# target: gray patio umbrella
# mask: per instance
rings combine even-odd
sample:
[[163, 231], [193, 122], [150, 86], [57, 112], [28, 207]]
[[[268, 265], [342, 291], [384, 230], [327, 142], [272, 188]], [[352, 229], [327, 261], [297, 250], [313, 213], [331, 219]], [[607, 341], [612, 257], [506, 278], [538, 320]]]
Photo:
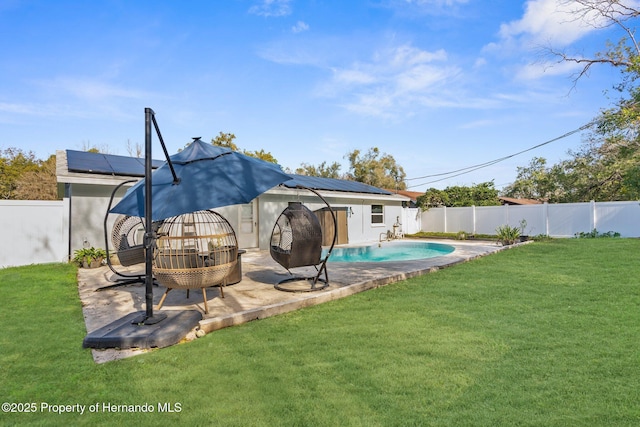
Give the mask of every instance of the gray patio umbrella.
[[[285, 174], [278, 165], [258, 159], [224, 148], [205, 143], [198, 138], [182, 151], [169, 157], [170, 162], [166, 162], [151, 174], [152, 187], [152, 220], [156, 221], [187, 213], [224, 206], [247, 203], [271, 188], [291, 179], [289, 175]], [[145, 217], [145, 180], [143, 179], [130, 188], [121, 200], [109, 212], [141, 217]]]

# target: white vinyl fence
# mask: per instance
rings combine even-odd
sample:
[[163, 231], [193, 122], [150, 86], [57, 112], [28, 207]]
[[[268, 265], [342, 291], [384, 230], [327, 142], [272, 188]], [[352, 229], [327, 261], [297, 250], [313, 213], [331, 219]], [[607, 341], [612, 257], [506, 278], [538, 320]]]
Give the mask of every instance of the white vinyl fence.
[[422, 213], [422, 231], [455, 233], [461, 231], [478, 234], [496, 234], [496, 228], [501, 225], [520, 227], [522, 220], [527, 221], [523, 234], [533, 236], [542, 234], [553, 237], [573, 237], [576, 233], [589, 232], [595, 229], [600, 233], [617, 232], [623, 237], [640, 237], [640, 201], [628, 202], [603, 202], [527, 205], [518, 206], [512, 205], [480, 207], [442, 208], [432, 208]]
[[402, 225], [402, 232], [406, 234], [414, 234], [421, 231], [422, 227], [422, 217], [420, 208], [402, 208], [402, 217], [400, 218], [400, 222]]
[[[479, 234], [495, 234], [496, 227], [506, 224], [519, 227], [522, 220], [526, 221], [525, 234], [533, 236], [542, 234], [554, 237], [571, 237], [580, 232], [589, 232], [596, 228], [600, 233], [612, 231], [620, 233], [622, 237], [640, 237], [640, 202], [593, 202], [589, 203], [455, 208], [433, 208], [425, 212], [410, 208], [402, 209], [402, 215], [399, 219], [404, 233], [414, 233], [419, 231], [452, 232], [464, 231]], [[12, 266], [66, 261], [70, 251], [69, 230], [69, 204], [66, 198], [64, 201], [0, 201], [0, 231], [2, 235], [0, 246], [0, 268]]]
[[11, 266], [57, 262], [63, 262], [67, 260], [69, 240], [68, 235], [68, 201], [24, 201], [2, 200], [0, 204], [0, 230], [2, 237], [0, 241], [0, 268]]

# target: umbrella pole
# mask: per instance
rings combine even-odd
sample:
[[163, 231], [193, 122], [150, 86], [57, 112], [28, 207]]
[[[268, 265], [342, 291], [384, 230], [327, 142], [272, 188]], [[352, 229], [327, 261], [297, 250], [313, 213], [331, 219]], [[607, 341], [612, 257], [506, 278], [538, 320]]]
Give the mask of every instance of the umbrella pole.
[[146, 311], [145, 315], [141, 318], [136, 319], [133, 323], [141, 325], [150, 325], [155, 324], [165, 319], [167, 315], [163, 313], [159, 313], [154, 316], [153, 309], [153, 274], [152, 270], [153, 256], [153, 249], [155, 238], [152, 222], [152, 124], [154, 113], [151, 108], [145, 108], [145, 237], [144, 241], [145, 251], [145, 285]]

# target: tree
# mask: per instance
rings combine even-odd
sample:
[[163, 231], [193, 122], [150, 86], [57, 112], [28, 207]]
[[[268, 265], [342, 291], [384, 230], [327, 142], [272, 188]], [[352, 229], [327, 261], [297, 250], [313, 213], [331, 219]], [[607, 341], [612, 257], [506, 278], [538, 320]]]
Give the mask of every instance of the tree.
[[560, 185], [563, 168], [555, 167], [548, 167], [546, 159], [539, 157], [534, 157], [526, 167], [517, 167], [517, 179], [503, 190], [503, 195], [510, 197], [531, 199], [550, 202], [555, 202], [559, 201], [561, 190]]
[[549, 46], [548, 51], [559, 59], [559, 62], [571, 62], [581, 65], [581, 71], [575, 75], [574, 80], [576, 82], [588, 73], [591, 67], [598, 64], [606, 64], [621, 69], [626, 76], [623, 80], [623, 84], [628, 83], [635, 79], [633, 75], [637, 76], [639, 63], [640, 47], [635, 37], [634, 19], [640, 16], [640, 11], [636, 7], [637, 3], [633, 1], [615, 0], [562, 0], [558, 3], [564, 11], [572, 15], [572, 20], [577, 21], [597, 29], [602, 29], [617, 26], [626, 34], [615, 44], [607, 42], [607, 50], [597, 53], [592, 57], [575, 56]]
[[341, 178], [339, 171], [341, 167], [340, 163], [334, 162], [327, 166], [327, 162], [325, 160], [317, 166], [305, 163], [302, 163], [300, 167], [296, 169], [295, 173], [303, 175], [314, 176], [318, 177], [331, 178]]
[[40, 167], [36, 170], [29, 170], [25, 172], [18, 178], [16, 183], [15, 198], [19, 200], [55, 200], [59, 199], [57, 192], [56, 161], [56, 155], [51, 155], [46, 161], [40, 162]]
[[99, 153], [110, 154], [110, 149], [108, 145], [106, 144], [99, 146], [92, 144], [87, 140], [88, 141], [83, 141], [82, 144], [81, 151], [83, 151], [95, 153]]
[[480, 206], [492, 206], [499, 205], [498, 195], [498, 191], [495, 187], [493, 181], [491, 181], [469, 186], [450, 186], [441, 191], [434, 188], [428, 189], [425, 194], [417, 198], [417, 206], [425, 208], [442, 206], [451, 207]]
[[366, 153], [361, 156], [361, 151], [356, 149], [345, 156], [350, 161], [350, 168], [346, 178], [368, 184], [376, 187], [402, 190], [406, 189], [406, 185], [404, 181], [406, 175], [403, 168], [397, 164], [393, 156], [386, 154], [381, 154], [377, 147], [373, 147]]
[[220, 132], [216, 137], [212, 139], [211, 143], [214, 145], [229, 148], [234, 151], [239, 151], [238, 146], [233, 142], [236, 138], [235, 134], [231, 133], [226, 133]]
[[26, 152], [18, 148], [11, 147], [2, 151], [0, 157], [0, 195], [1, 199], [20, 200], [58, 200], [57, 194], [56, 171], [56, 159], [55, 155], [50, 156], [45, 162], [36, 158], [33, 152]]
[[26, 152], [18, 148], [11, 147], [1, 151], [0, 162], [0, 198], [5, 199], [16, 199], [16, 191], [19, 178], [25, 173], [31, 171], [36, 171], [39, 167], [39, 163], [32, 151]]
[[611, 108], [603, 110], [594, 121], [595, 125], [578, 151], [567, 153], [572, 157], [548, 168], [544, 159], [534, 158], [528, 167], [518, 168], [518, 179], [505, 190], [505, 195], [533, 198], [555, 202], [580, 202], [592, 200], [630, 200], [640, 197], [640, 170], [638, 166], [640, 159], [640, 88], [637, 83], [640, 73], [640, 47], [635, 36], [637, 19], [640, 15], [637, 2], [629, 0], [560, 0], [559, 6], [571, 19], [599, 29], [617, 26], [625, 34], [615, 43], [608, 42], [603, 51], [597, 52], [590, 57], [557, 50], [551, 47], [546, 50], [559, 61], [578, 64], [581, 68], [574, 76], [574, 85], [596, 65], [608, 65], [621, 70], [621, 81], [613, 87], [620, 95]]
[[260, 159], [269, 162], [277, 164], [278, 163], [275, 157], [269, 152], [267, 152], [263, 149], [256, 151], [241, 150], [234, 142], [236, 136], [232, 133], [227, 133], [219, 132], [219, 135], [212, 139], [211, 143], [214, 145], [229, 148], [234, 151], [240, 152], [248, 156]]
[[144, 147], [139, 143], [132, 144], [130, 140], [127, 140], [127, 151], [129, 155], [129, 156], [133, 157], [140, 158], [144, 155]]
[[426, 190], [424, 195], [418, 196], [416, 202], [417, 206], [427, 209], [433, 207], [440, 207], [449, 205], [449, 200], [448, 193], [443, 190], [439, 190], [435, 188], [430, 188]]

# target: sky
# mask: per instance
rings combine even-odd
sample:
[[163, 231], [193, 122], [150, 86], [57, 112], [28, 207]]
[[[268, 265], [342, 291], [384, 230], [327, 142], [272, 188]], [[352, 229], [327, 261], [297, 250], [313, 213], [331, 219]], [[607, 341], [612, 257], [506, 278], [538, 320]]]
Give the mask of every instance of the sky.
[[[410, 191], [493, 182], [499, 190], [515, 180], [518, 166], [527, 166], [532, 157], [545, 157], [550, 165], [568, 157], [568, 150], [578, 150], [586, 134], [578, 133], [477, 171], [457, 176], [443, 174], [514, 154], [581, 128], [617, 98], [612, 87], [620, 81], [620, 72], [607, 66], [597, 67], [575, 83], [576, 67], [545, 54], [545, 46], [586, 57], [605, 49], [607, 40], [616, 41], [622, 36], [615, 28], [601, 29], [576, 21], [554, 0], [225, 0], [134, 0], [0, 0], [0, 151], [14, 146], [45, 159], [58, 150], [80, 150], [96, 147], [111, 154], [129, 155], [132, 147], [144, 145], [144, 109], [152, 108], [169, 153], [175, 153], [197, 136], [208, 142], [221, 132], [236, 134], [235, 142], [241, 149], [269, 151], [282, 167], [294, 170], [302, 164], [341, 163], [341, 172], [349, 172], [348, 153], [359, 149], [363, 154], [373, 147], [392, 156], [404, 170]], [[162, 149], [154, 134], [153, 158], [163, 159]]]

